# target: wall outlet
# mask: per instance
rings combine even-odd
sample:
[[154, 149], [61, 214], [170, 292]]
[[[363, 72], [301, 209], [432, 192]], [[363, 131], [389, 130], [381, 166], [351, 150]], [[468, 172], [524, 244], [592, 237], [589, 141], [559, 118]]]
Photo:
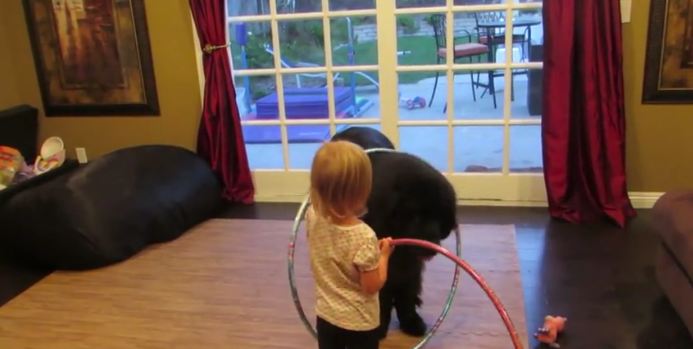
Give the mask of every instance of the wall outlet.
[[85, 148], [78, 147], [74, 149], [79, 163], [81, 164], [85, 164], [89, 161], [88, 160]]

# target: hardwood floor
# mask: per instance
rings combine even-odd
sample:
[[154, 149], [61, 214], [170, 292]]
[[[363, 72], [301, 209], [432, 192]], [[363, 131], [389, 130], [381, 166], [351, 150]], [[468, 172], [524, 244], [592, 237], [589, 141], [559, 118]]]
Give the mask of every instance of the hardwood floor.
[[[459, 207], [460, 222], [474, 224], [514, 224], [516, 228], [528, 327], [530, 334], [540, 325], [544, 315], [555, 314], [568, 316], [567, 330], [560, 340], [561, 348], [594, 349], [680, 349], [693, 349], [693, 341], [682, 322], [660, 290], [654, 276], [654, 254], [658, 240], [649, 227], [649, 210], [641, 210], [638, 217], [631, 221], [626, 229], [621, 230], [607, 223], [578, 226], [549, 219], [544, 208]], [[12, 264], [0, 257], [0, 306], [45, 275], [46, 271], [29, 270]], [[229, 207], [219, 214], [221, 218], [293, 219], [297, 208], [297, 204], [263, 204]], [[530, 348], [539, 347], [535, 341], [530, 340]]]
[[[457, 208], [461, 223], [476, 224], [512, 224], [516, 225], [517, 239], [529, 334], [542, 325], [545, 314], [568, 316], [567, 328], [560, 340], [561, 348], [594, 349], [693, 349], [693, 341], [684, 325], [658, 286], [654, 272], [654, 257], [658, 239], [649, 227], [649, 210], [639, 210], [639, 215], [622, 230], [606, 222], [588, 225], [575, 225], [551, 219], [543, 208], [465, 207]], [[227, 208], [220, 216], [225, 217], [267, 219], [294, 219], [298, 204], [267, 204]], [[536, 341], [531, 339], [530, 348], [540, 348]]]
[[[151, 246], [129, 260], [108, 267], [78, 272], [60, 271], [53, 273], [0, 309], [0, 348], [53, 349], [93, 348], [190, 349], [226, 348], [259, 349], [299, 349], [316, 348], [316, 344], [299, 319], [290, 296], [286, 268], [287, 237], [291, 228], [291, 220], [213, 219], [198, 225], [174, 241]], [[514, 227], [510, 225], [463, 225], [462, 252], [465, 257], [495, 290], [517, 329], [520, 343], [528, 343], [520, 272]], [[483, 349], [509, 348], [511, 341], [497, 312], [481, 289], [469, 277], [462, 277], [454, 305], [435, 337], [427, 344], [426, 349], [459, 349], [462, 342], [466, 348]], [[419, 313], [429, 321], [437, 318], [447, 297], [454, 268], [444, 257], [430, 260], [424, 275], [426, 301]], [[295, 281], [308, 319], [315, 319], [315, 293], [305, 234], [300, 234], [297, 241], [295, 259]], [[399, 330], [396, 318], [381, 349], [411, 349], [420, 339], [405, 335]], [[455, 238], [442, 241], [445, 248], [454, 249]]]

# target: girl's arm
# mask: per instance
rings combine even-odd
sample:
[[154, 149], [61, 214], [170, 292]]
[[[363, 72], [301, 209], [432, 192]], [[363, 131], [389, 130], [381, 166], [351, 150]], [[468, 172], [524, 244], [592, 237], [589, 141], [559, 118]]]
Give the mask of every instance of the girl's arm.
[[360, 275], [360, 280], [361, 290], [365, 293], [371, 295], [377, 293], [384, 285], [387, 279], [388, 263], [391, 253], [392, 253], [391, 238], [386, 238], [379, 241], [380, 249], [380, 257], [377, 268], [369, 271], [363, 271]]

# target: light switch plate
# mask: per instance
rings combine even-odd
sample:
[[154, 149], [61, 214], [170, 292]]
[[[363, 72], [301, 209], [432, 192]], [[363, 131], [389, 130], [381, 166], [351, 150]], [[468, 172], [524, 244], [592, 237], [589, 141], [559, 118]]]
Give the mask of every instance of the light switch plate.
[[75, 150], [78, 161], [81, 164], [85, 164], [89, 161], [88, 160], [85, 148], [77, 147]]

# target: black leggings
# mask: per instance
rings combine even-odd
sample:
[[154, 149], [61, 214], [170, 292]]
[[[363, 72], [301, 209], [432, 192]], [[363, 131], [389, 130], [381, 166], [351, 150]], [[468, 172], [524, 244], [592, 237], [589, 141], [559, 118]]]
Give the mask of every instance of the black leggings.
[[317, 320], [317, 328], [319, 349], [379, 349], [379, 338], [377, 334], [377, 328], [369, 331], [356, 331], [346, 330], [336, 326], [318, 317]]

